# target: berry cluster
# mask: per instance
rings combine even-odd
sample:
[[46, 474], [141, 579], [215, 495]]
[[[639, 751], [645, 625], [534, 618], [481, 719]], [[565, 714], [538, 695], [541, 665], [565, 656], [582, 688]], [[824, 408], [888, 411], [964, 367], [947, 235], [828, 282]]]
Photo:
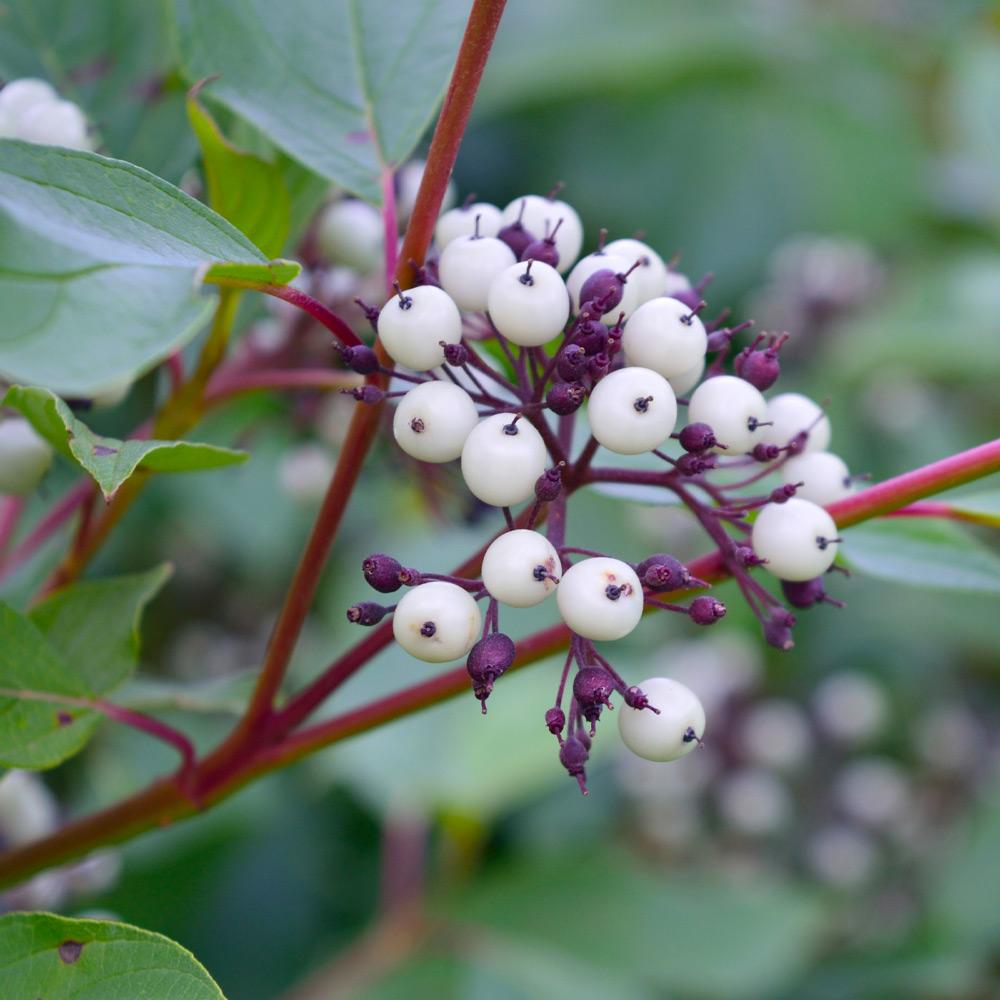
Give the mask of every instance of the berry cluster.
[[[411, 655], [433, 663], [466, 657], [474, 694], [483, 705], [516, 656], [515, 643], [499, 627], [500, 606], [527, 608], [555, 595], [559, 613], [573, 635], [554, 702], [544, 723], [559, 740], [561, 763], [586, 791], [584, 768], [597, 722], [615, 694], [622, 700], [618, 726], [625, 746], [646, 760], [672, 761], [701, 743], [706, 716], [695, 694], [675, 680], [661, 676], [630, 686], [593, 644], [621, 639], [635, 629], [647, 608], [669, 609], [707, 627], [725, 615], [725, 605], [705, 594], [682, 606], [667, 600], [674, 592], [708, 586], [671, 554], [657, 553], [634, 565], [600, 552], [566, 545], [567, 501], [574, 491], [591, 483], [639, 483], [672, 491], [705, 528], [774, 646], [789, 649], [795, 616], [749, 573], [761, 565], [781, 581], [787, 603], [801, 609], [827, 599], [821, 576], [832, 568], [840, 539], [825, 505], [851, 490], [844, 462], [826, 451], [831, 425], [819, 406], [797, 393], [763, 397], [780, 375], [780, 350], [788, 335], [759, 336], [732, 357], [734, 337], [753, 324], [725, 325], [728, 311], [707, 324], [701, 317], [708, 278], [695, 285], [637, 238], [604, 243], [578, 260], [584, 238], [580, 217], [557, 193], [519, 197], [504, 209], [474, 200], [441, 215], [435, 232], [437, 254], [419, 270], [416, 287], [397, 290], [379, 309], [360, 303], [395, 367], [386, 369], [373, 349], [363, 345], [342, 350], [344, 364], [367, 380], [351, 392], [363, 404], [398, 398], [392, 422], [395, 441], [410, 458], [429, 463], [459, 462], [465, 486], [481, 503], [502, 509], [507, 527], [486, 550], [478, 578], [406, 568], [388, 554], [373, 554], [363, 562], [364, 577], [381, 594], [408, 588], [395, 606], [362, 601], [348, 610], [349, 620], [370, 627], [392, 612], [394, 638]], [[616, 455], [652, 454], [662, 467], [641, 469], [596, 465], [602, 449]], [[578, 449], [575, 423], [582, 413], [590, 434]]]
[[0, 91], [0, 137], [21, 139], [28, 142], [60, 146], [76, 149], [91, 149], [92, 145], [85, 116], [79, 106], [68, 100], [62, 99], [47, 81], [31, 78], [21, 78], [7, 83]]

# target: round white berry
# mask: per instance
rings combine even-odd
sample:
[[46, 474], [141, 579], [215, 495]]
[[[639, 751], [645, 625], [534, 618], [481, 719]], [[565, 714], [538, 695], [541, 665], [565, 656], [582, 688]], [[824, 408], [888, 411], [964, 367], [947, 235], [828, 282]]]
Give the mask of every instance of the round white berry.
[[319, 444], [305, 443], [287, 450], [282, 456], [278, 468], [278, 480], [283, 492], [296, 502], [305, 506], [311, 506], [319, 503], [325, 495], [335, 469], [336, 463], [330, 452]]
[[678, 375], [669, 377], [668, 381], [673, 389], [676, 396], [680, 398], [696, 387], [701, 380], [706, 366], [706, 360], [703, 355], [693, 367]]
[[667, 297], [659, 297], [643, 303], [629, 318], [623, 332], [622, 343], [627, 364], [648, 367], [667, 378], [676, 377], [695, 367], [704, 357], [707, 346], [707, 334], [700, 318], [679, 300]]
[[668, 268], [666, 279], [666, 287], [663, 294], [669, 296], [674, 296], [680, 293], [691, 291], [692, 287], [690, 280], [685, 274]]
[[640, 367], [626, 367], [615, 371], [601, 379], [591, 392], [588, 408], [588, 418], [592, 432], [599, 443], [611, 451], [621, 454], [638, 454], [657, 448], [669, 437], [676, 423], [677, 405], [673, 390], [665, 379], [655, 371]]
[[95, 409], [110, 409], [120, 404], [129, 394], [134, 384], [132, 378], [124, 378], [109, 384], [102, 390], [91, 397], [92, 403]]
[[750, 451], [762, 438], [763, 427], [759, 425], [767, 420], [768, 405], [761, 393], [748, 382], [734, 376], [722, 375], [711, 378], [699, 385], [690, 398], [688, 422], [708, 424], [713, 430], [717, 440], [727, 448], [727, 454], [736, 455]]
[[377, 323], [379, 337], [388, 354], [398, 363], [417, 371], [425, 371], [443, 364], [444, 352], [440, 342], [448, 344], [460, 342], [462, 334], [462, 322], [460, 312], [453, 299], [445, 291], [435, 286], [425, 285], [407, 290], [390, 298], [381, 309]]
[[404, 395], [396, 408], [393, 419], [393, 432], [397, 442], [404, 452], [417, 460], [434, 463], [448, 462], [460, 457], [466, 439], [478, 422], [478, 415], [472, 399], [464, 389], [450, 382], [430, 381], [416, 386]]
[[483, 419], [469, 434], [461, 453], [462, 474], [468, 488], [482, 502], [496, 506], [513, 506], [533, 496], [535, 482], [545, 470], [548, 458], [544, 442], [536, 429], [523, 418], [515, 420], [515, 414], [501, 413]]
[[11, 417], [0, 421], [0, 494], [22, 495], [30, 492], [36, 488], [51, 465], [53, 454], [52, 448], [34, 429], [26, 419], [19, 417]]
[[852, 492], [850, 474], [846, 465], [840, 457], [832, 453], [823, 451], [806, 451], [787, 460], [779, 469], [784, 484], [803, 483], [796, 492], [796, 496], [822, 506], [832, 503], [847, 496]]
[[435, 227], [435, 241], [439, 249], [443, 249], [456, 239], [475, 235], [478, 219], [478, 234], [484, 237], [495, 237], [503, 224], [501, 212], [497, 206], [483, 202], [476, 202], [469, 205], [451, 209], [440, 216]]
[[577, 212], [567, 202], [535, 195], [525, 195], [510, 202], [503, 211], [502, 226], [510, 225], [520, 218], [523, 225], [537, 239], [544, 239], [561, 222], [555, 236], [556, 249], [559, 255], [558, 270], [565, 274], [577, 259], [583, 244], [583, 224]]
[[764, 836], [776, 833], [784, 827], [794, 815], [794, 807], [792, 798], [785, 783], [772, 772], [766, 769], [745, 767], [726, 775], [714, 790], [720, 816], [740, 832], [750, 836]]
[[752, 531], [752, 545], [757, 556], [766, 560], [765, 568], [781, 579], [792, 581], [806, 581], [821, 575], [832, 565], [837, 551], [837, 528], [832, 518], [823, 508], [809, 501], [794, 497], [780, 504], [771, 503], [762, 508], [754, 523]]
[[555, 589], [561, 569], [558, 553], [545, 536], [533, 530], [518, 529], [506, 532], [493, 541], [487, 549], [482, 562], [482, 577], [485, 588], [494, 599], [513, 607], [531, 607], [544, 601]]
[[0, 90], [0, 113], [5, 114], [11, 122], [16, 123], [33, 106], [40, 103], [50, 103], [59, 100], [57, 92], [47, 81], [34, 78], [21, 78], [10, 82]]
[[381, 214], [372, 206], [357, 199], [341, 199], [327, 206], [320, 215], [317, 226], [316, 237], [320, 251], [330, 263], [345, 265], [365, 274], [373, 273], [383, 267], [384, 228]]
[[686, 686], [670, 678], [655, 677], [644, 680], [638, 686], [649, 700], [649, 705], [658, 709], [660, 714], [653, 713], [650, 708], [634, 709], [627, 705], [621, 706], [618, 718], [619, 731], [624, 744], [631, 752], [644, 759], [659, 762], [671, 761], [683, 756], [696, 747], [703, 736], [705, 728], [705, 711], [698, 697]]
[[831, 426], [821, 407], [806, 396], [796, 393], [782, 393], [768, 400], [766, 420], [772, 425], [762, 429], [761, 441], [784, 447], [801, 431], [809, 431], [804, 451], [821, 451], [826, 449], [831, 440]]
[[[407, 222], [413, 210], [427, 163], [423, 160], [415, 159], [404, 164], [396, 173], [396, 212], [398, 221], [401, 225]], [[447, 211], [456, 201], [456, 190], [453, 181], [449, 180], [441, 205], [441, 211]]]
[[595, 640], [613, 640], [622, 638], [634, 630], [642, 616], [644, 600], [641, 584], [635, 572], [628, 564], [616, 559], [605, 557], [595, 557], [582, 560], [565, 571], [556, 592], [559, 611], [563, 619], [572, 631], [585, 638]]
[[525, 263], [517, 263], [507, 268], [498, 275], [490, 286], [487, 307], [492, 322], [499, 332], [513, 343], [528, 347], [543, 345], [561, 333], [569, 319], [570, 302], [564, 281], [555, 269], [539, 260]]
[[439, 278], [444, 289], [462, 310], [481, 312], [487, 309], [490, 286], [499, 274], [517, 261], [513, 252], [502, 240], [491, 237], [466, 236], [453, 240], [442, 250], [438, 266]]
[[[567, 278], [567, 287], [571, 297], [574, 313], [578, 313], [580, 308], [580, 292], [586, 280], [599, 271], [608, 270], [616, 274], [626, 274], [635, 262], [619, 255], [599, 252], [585, 256], [577, 263]], [[601, 317], [602, 321], [609, 325], [615, 324], [623, 312], [626, 318], [639, 306], [639, 285], [632, 280], [635, 272], [626, 279], [620, 303], [607, 312]]]
[[648, 245], [636, 239], [627, 238], [615, 240], [605, 246], [606, 252], [620, 256], [632, 261], [639, 260], [640, 266], [629, 278], [637, 283], [640, 304], [668, 293], [668, 269], [661, 256]]
[[431, 581], [417, 586], [407, 592], [398, 603], [393, 615], [393, 633], [396, 640], [408, 653], [421, 660], [436, 663], [454, 660], [466, 655], [478, 639], [482, 623], [480, 611], [475, 601], [469, 593], [455, 584], [444, 581]]
[[86, 119], [81, 109], [73, 102], [62, 100], [35, 102], [22, 113], [17, 123], [17, 136], [25, 141], [82, 150], [90, 148]]

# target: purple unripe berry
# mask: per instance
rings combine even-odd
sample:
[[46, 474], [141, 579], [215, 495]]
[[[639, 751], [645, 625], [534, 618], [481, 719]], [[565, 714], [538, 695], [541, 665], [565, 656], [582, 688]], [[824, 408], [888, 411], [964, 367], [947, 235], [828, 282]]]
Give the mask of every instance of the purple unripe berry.
[[779, 446], [762, 442], [755, 445], [751, 452], [753, 459], [762, 463], [766, 463], [774, 460], [779, 457], [781, 450]]
[[693, 423], [683, 427], [678, 436], [680, 445], [687, 453], [699, 453], [716, 446], [718, 442], [711, 427], [704, 423]]
[[789, 499], [795, 496], [798, 488], [805, 484], [801, 482], [793, 484], [785, 484], [774, 489], [769, 496], [772, 503], [780, 504], [784, 503]]
[[695, 310], [701, 306], [703, 301], [701, 290], [696, 286], [691, 288], [677, 291], [672, 293], [670, 297], [680, 301], [690, 309]]
[[529, 260], [537, 260], [547, 264], [554, 268], [558, 266], [559, 260], [559, 254], [554, 240], [548, 239], [534, 240], [526, 246], [519, 258], [522, 262]]
[[534, 489], [536, 499], [541, 502], [551, 502], [557, 499], [562, 491], [562, 470], [559, 464], [546, 470], [536, 481]]
[[516, 654], [515, 644], [507, 634], [496, 632], [481, 639], [471, 648], [467, 661], [467, 671], [472, 681], [474, 695], [482, 703], [482, 713], [486, 714], [486, 702], [492, 690], [494, 683], [512, 664]]
[[573, 343], [580, 346], [589, 355], [593, 355], [603, 351], [606, 347], [608, 342], [608, 333], [607, 328], [597, 320], [583, 320], [574, 324], [572, 335]]
[[750, 567], [762, 565], [767, 561], [757, 556], [749, 545], [736, 545], [733, 551], [734, 557], [739, 564], [746, 567]]
[[586, 395], [586, 390], [582, 382], [561, 382], [551, 386], [546, 395], [546, 403], [549, 409], [556, 414], [562, 416], [574, 413], [582, 404]]
[[524, 227], [522, 220], [525, 206], [525, 202], [522, 200], [518, 217], [515, 221], [500, 229], [496, 237], [507, 244], [513, 252], [516, 259], [520, 260], [522, 255], [529, 245], [536, 242], [536, 237]]
[[380, 367], [380, 363], [374, 350], [366, 345], [356, 345], [342, 349], [341, 358], [346, 367], [359, 374], [366, 375], [377, 372]]
[[575, 735], [571, 735], [561, 744], [559, 752], [560, 761], [569, 774], [576, 779], [583, 794], [588, 795], [586, 783], [585, 765], [589, 756], [588, 750], [581, 740]]
[[632, 708], [637, 710], [648, 709], [657, 715], [660, 714], [660, 710], [651, 705], [646, 694], [638, 686], [630, 686], [624, 692], [623, 697], [625, 704]]
[[556, 369], [560, 377], [569, 382], [577, 381], [587, 370], [588, 362], [587, 354], [583, 347], [577, 344], [568, 344], [560, 350], [556, 364]]
[[459, 367], [463, 366], [469, 362], [469, 350], [463, 343], [446, 343], [441, 346], [443, 346], [444, 357], [447, 364], [452, 366]]
[[562, 733], [565, 727], [565, 714], [561, 708], [557, 707], [553, 707], [545, 712], [545, 723], [549, 731], [559, 739], [560, 743], [562, 742]]
[[382, 593], [389, 593], [397, 591], [403, 585], [402, 577], [403, 567], [399, 561], [392, 557], [384, 554], [377, 553], [368, 556], [363, 560], [362, 569], [365, 580], [374, 589]]
[[346, 615], [350, 622], [364, 626], [375, 626], [394, 608], [380, 605], [374, 602], [361, 602], [347, 609]]
[[594, 303], [601, 315], [615, 308], [621, 301], [625, 284], [627, 279], [608, 268], [604, 268], [594, 272], [584, 282], [580, 289], [579, 298], [580, 303]]
[[604, 706], [611, 707], [610, 696], [615, 689], [614, 681], [609, 673], [601, 667], [585, 667], [578, 671], [573, 684], [573, 693], [584, 717], [591, 725], [592, 736]]
[[375, 385], [366, 384], [355, 388], [350, 392], [354, 399], [360, 402], [371, 405], [375, 405], [382, 402], [385, 396], [385, 392]]
[[689, 616], [694, 623], [705, 626], [713, 624], [725, 616], [727, 609], [723, 603], [707, 595], [703, 595], [694, 599], [688, 609]]
[[675, 462], [675, 467], [680, 474], [686, 476], [695, 476], [707, 471], [716, 467], [718, 459], [714, 453], [700, 454], [688, 454], [681, 455]]
[[589, 373], [596, 382], [610, 371], [611, 360], [608, 354], [602, 351], [594, 355], [590, 360], [588, 366]]
[[801, 609], [808, 608], [825, 600], [827, 596], [823, 584], [822, 578], [819, 577], [804, 581], [782, 581], [781, 584], [783, 593], [788, 602], [793, 606]]
[[659, 553], [650, 556], [639, 563], [636, 568], [637, 574], [645, 585], [652, 591], [659, 592], [678, 590], [691, 586], [691, 577], [689, 571], [680, 561], [671, 555], [664, 553]]
[[734, 367], [738, 375], [761, 391], [769, 389], [777, 380], [780, 374], [780, 365], [777, 354], [769, 350], [763, 351], [751, 351], [747, 348], [735, 358]]
[[732, 337], [732, 331], [724, 328], [710, 333], [707, 338], [706, 349], [706, 353], [716, 353], [727, 348], [731, 341]]
[[791, 630], [795, 623], [796, 619], [791, 613], [783, 609], [776, 609], [763, 625], [763, 633], [766, 641], [771, 645], [785, 652], [795, 646]]

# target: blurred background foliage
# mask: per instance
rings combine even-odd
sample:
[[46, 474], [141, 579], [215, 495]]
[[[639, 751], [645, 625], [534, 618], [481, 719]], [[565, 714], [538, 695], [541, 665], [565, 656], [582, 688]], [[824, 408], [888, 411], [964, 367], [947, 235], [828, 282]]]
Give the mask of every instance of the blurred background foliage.
[[[939, 533], [910, 525], [917, 549], [875, 527], [852, 534], [858, 574], [832, 586], [848, 609], [819, 608], [801, 616], [795, 649], [784, 655], [764, 646], [735, 593], [719, 588], [731, 614], [709, 635], [657, 617], [615, 648], [615, 662], [631, 681], [662, 672], [689, 683], [709, 707], [708, 747], [670, 767], [624, 760], [609, 726], [597, 742], [589, 800], [563, 774], [541, 718], [556, 685], [555, 661], [503, 680], [484, 719], [470, 696], [342, 744], [256, 785], [208, 815], [29, 884], [7, 903], [111, 914], [171, 936], [196, 952], [233, 1000], [293, 997], [528, 999], [594, 995], [608, 998], [985, 999], [1000, 991], [1000, 742], [997, 738], [1000, 567], [987, 532]], [[511, 2], [455, 174], [458, 189], [498, 203], [563, 182], [594, 243], [602, 225], [619, 237], [637, 230], [693, 277], [715, 271], [708, 304], [793, 334], [781, 385], [830, 401], [835, 448], [854, 470], [882, 478], [995, 436], [1000, 422], [1000, 9], [976, 0], [679, 0], [659, 5], [639, 0]], [[143, 679], [127, 692], [132, 703], [169, 710], [208, 747], [233, 721], [318, 499], [310, 479], [332, 459], [349, 410], [341, 400], [253, 396], [211, 417], [200, 439], [250, 448], [247, 466], [154, 484], [102, 556], [95, 573], [135, 571], [169, 558], [177, 573], [146, 619]], [[196, 144], [185, 119], [166, 3], [0, 3], [0, 76], [44, 75], [68, 81], [112, 152], [174, 180], [197, 183]], [[293, 672], [309, 678], [353, 640], [343, 609], [364, 594], [359, 560], [374, 549], [437, 572], [460, 561], [496, 527], [496, 517], [464, 508], [448, 475], [431, 482], [433, 505], [390, 446], [381, 446], [349, 514]], [[679, 511], [586, 494], [571, 505], [570, 539], [634, 558], [665, 548], [686, 558], [705, 546]], [[45, 778], [65, 812], [106, 803], [173, 765], [168, 753], [130, 732], [107, 726], [86, 754]], [[389, 650], [337, 695], [335, 711], [427, 675], [427, 667]], [[148, 411], [154, 388], [145, 382], [120, 409], [95, 417], [97, 429], [122, 433]], [[47, 800], [39, 789], [8, 791], [5, 815], [34, 808], [43, 827]], [[247, 313], [248, 336], [264, 337], [288, 318], [256, 309]], [[549, 623], [551, 609], [504, 615], [515, 635]], [[309, 205], [323, 188], [291, 164]], [[27, 593], [45, 565], [15, 579], [12, 592]], [[228, 119], [229, 132], [247, 142], [247, 126]], [[965, 493], [997, 493], [995, 480]]]

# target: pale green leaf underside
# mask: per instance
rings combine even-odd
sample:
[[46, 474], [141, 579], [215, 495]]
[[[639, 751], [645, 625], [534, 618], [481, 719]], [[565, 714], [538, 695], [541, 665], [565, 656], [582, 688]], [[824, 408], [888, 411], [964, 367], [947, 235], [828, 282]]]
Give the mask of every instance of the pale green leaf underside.
[[380, 178], [384, 165], [397, 166], [407, 157], [421, 137], [446, 86], [470, 5], [469, 0], [415, 0], [404, 4], [382, 0], [288, 0], [278, 5], [264, 0], [178, 0], [174, 3], [183, 68], [192, 82], [217, 74], [207, 93], [255, 125], [276, 144], [311, 169], [375, 204], [381, 201]]
[[44, 385], [64, 395], [87, 397], [145, 372], [196, 335], [211, 309], [214, 296], [199, 289], [203, 272], [214, 264], [231, 262], [258, 269], [256, 280], [281, 281], [292, 268], [272, 268], [264, 254], [226, 220], [170, 184], [133, 165], [91, 153], [0, 139], [0, 299], [4, 304], [4, 322], [0, 328], [0, 374], [8, 380]]
[[212, 445], [181, 441], [134, 440], [124, 441], [95, 434], [75, 416], [66, 403], [47, 390], [35, 387], [12, 386], [8, 391], [2, 405], [18, 410], [29, 420], [37, 431], [63, 455], [76, 463], [96, 481], [107, 499], [138, 469], [153, 472], [183, 472], [210, 469], [243, 462], [249, 457], [247, 453]]
[[191, 953], [166, 937], [118, 922], [71, 919], [46, 913], [14, 913], [0, 918], [0, 980], [4, 985], [3, 996], [12, 1000], [139, 1000], [225, 1000], [221, 990]]
[[1000, 559], [973, 539], [967, 531], [952, 523], [928, 519], [908, 519], [885, 519], [856, 526], [846, 531], [839, 555], [850, 569], [871, 577], [923, 588], [1000, 594]]

